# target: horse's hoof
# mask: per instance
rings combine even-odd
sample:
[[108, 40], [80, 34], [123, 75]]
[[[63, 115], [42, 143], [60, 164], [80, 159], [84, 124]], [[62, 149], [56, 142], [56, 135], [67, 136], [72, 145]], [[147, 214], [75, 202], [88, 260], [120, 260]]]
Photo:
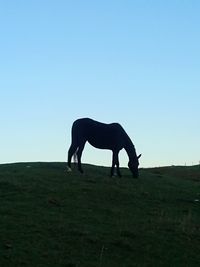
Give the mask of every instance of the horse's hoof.
[[72, 169], [69, 167], [67, 167], [67, 172], [72, 172]]

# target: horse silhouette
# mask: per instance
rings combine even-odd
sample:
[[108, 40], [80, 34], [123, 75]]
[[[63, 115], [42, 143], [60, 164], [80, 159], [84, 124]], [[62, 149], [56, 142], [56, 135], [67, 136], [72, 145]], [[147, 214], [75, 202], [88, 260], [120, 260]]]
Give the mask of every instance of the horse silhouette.
[[68, 152], [68, 171], [71, 171], [71, 159], [73, 155], [77, 155], [78, 166], [78, 170], [83, 174], [83, 170], [81, 164], [81, 158], [84, 147], [87, 141], [93, 146], [100, 149], [110, 149], [113, 153], [111, 172], [111, 176], [115, 175], [114, 174], [115, 167], [116, 165], [117, 175], [121, 178], [121, 174], [119, 168], [119, 160], [118, 155], [120, 150], [124, 148], [128, 155], [129, 159], [128, 166], [134, 177], [137, 178], [138, 176], [138, 169], [139, 163], [138, 159], [140, 158], [141, 154], [138, 157], [136, 154], [135, 148], [131, 140], [123, 128], [120, 124], [116, 123], [107, 124], [96, 121], [89, 118], [83, 118], [75, 121], [72, 126], [72, 140], [71, 145]]

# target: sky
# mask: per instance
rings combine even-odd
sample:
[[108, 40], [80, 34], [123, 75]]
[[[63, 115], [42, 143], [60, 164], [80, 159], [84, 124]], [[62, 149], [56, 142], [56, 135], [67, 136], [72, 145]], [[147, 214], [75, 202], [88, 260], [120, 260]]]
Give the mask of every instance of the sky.
[[[0, 121], [1, 125], [0, 146], [0, 163], [43, 161], [67, 161], [67, 153], [71, 140], [71, 127], [74, 120], [84, 117], [89, 117], [105, 123], [117, 122], [122, 125], [132, 140], [138, 154], [142, 153], [140, 167], [155, 167], [159, 166], [200, 164], [200, 107], [199, 103], [200, 93], [200, 0], [170, 0], [166, 1], [156, 0], [46, 0], [0, 0]], [[82, 161], [86, 163], [107, 166], [111, 164], [111, 151], [96, 149], [87, 144], [83, 152]], [[120, 166], [127, 166], [128, 157], [123, 149], [120, 153]]]

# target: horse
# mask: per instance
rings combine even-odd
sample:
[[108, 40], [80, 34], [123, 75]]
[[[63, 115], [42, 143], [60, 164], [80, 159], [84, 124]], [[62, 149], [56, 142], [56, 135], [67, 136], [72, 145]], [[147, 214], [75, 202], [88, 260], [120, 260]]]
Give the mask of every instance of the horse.
[[101, 149], [106, 149], [111, 150], [113, 154], [112, 159], [112, 165], [110, 173], [112, 178], [113, 174], [114, 176], [115, 167], [116, 165], [117, 176], [121, 177], [119, 166], [119, 160], [118, 155], [120, 150], [124, 148], [126, 151], [129, 158], [128, 166], [133, 175], [133, 177], [138, 178], [139, 174], [138, 171], [139, 163], [139, 159], [142, 155], [137, 156], [135, 148], [130, 138], [127, 134], [123, 128], [119, 123], [115, 123], [107, 124], [96, 121], [89, 118], [81, 118], [74, 121], [71, 131], [72, 142], [68, 151], [68, 171], [71, 171], [71, 159], [73, 155], [77, 155], [78, 170], [83, 174], [83, 170], [81, 164], [81, 158], [84, 147], [86, 142], [89, 142], [93, 147]]

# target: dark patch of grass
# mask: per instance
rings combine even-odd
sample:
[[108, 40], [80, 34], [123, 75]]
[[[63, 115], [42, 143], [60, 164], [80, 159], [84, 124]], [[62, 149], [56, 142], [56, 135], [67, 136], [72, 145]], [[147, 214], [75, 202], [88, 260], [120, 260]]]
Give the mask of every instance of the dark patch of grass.
[[127, 169], [122, 170], [123, 178], [109, 178], [109, 168], [100, 167], [89, 165], [84, 166], [85, 174], [81, 175], [75, 170], [71, 173], [66, 172], [64, 163], [21, 163], [19, 164], [5, 164], [0, 166], [0, 266], [55, 267], [100, 267], [117, 266], [121, 267], [136, 266], [199, 266], [200, 262], [199, 248], [200, 244], [200, 185], [199, 181], [200, 173], [200, 166], [188, 167], [171, 167], [148, 169], [140, 169], [140, 179], [133, 179]]

